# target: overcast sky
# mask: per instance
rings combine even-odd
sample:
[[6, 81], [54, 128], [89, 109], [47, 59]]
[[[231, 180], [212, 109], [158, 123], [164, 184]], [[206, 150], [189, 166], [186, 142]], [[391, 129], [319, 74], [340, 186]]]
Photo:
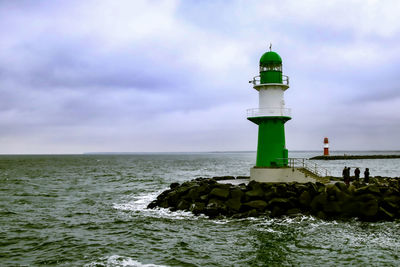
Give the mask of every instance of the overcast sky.
[[292, 120], [286, 123], [286, 143], [289, 150], [322, 150], [323, 137], [329, 137], [332, 150], [391, 150], [400, 149], [400, 1], [247, 1], [140, 1], [116, 0], [104, 1], [27, 1], [2, 0], [0, 6], [0, 153], [39, 153], [221, 151], [256, 150], [257, 140], [257, 126], [246, 119], [246, 109], [258, 107], [258, 94], [248, 82], [258, 71], [259, 59], [272, 42], [272, 48], [283, 58], [283, 72], [290, 77], [290, 87], [285, 93], [286, 106], [292, 109]]

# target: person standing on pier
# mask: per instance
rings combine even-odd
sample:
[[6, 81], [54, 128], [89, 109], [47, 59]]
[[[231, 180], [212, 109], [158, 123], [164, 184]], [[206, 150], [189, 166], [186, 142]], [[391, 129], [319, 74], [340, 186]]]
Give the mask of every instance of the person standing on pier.
[[355, 181], [359, 181], [360, 175], [360, 169], [357, 167], [354, 172], [355, 176]]
[[349, 167], [347, 168], [347, 172], [348, 186], [350, 184], [351, 178], [350, 174], [351, 172], [351, 168]]
[[369, 183], [369, 177], [370, 173], [369, 172], [369, 168], [366, 168], [364, 172], [364, 181], [365, 183]]
[[344, 181], [344, 183], [348, 186], [349, 186], [350, 178], [350, 168], [348, 168], [345, 166], [342, 172], [343, 177]]

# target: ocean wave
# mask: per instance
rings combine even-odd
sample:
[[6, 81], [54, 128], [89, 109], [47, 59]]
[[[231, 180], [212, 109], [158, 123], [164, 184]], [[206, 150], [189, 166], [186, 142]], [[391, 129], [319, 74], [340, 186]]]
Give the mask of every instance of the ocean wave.
[[163, 267], [167, 265], [146, 264], [140, 262], [132, 258], [123, 256], [116, 255], [112, 255], [112, 256], [102, 258], [98, 261], [92, 262], [83, 266], [88, 267], [97, 267], [101, 266], [112, 267]]

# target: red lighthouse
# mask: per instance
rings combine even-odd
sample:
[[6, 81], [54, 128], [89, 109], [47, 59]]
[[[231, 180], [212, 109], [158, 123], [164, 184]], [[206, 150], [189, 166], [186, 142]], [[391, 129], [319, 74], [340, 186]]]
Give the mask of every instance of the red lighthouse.
[[324, 140], [324, 156], [329, 156], [329, 142], [327, 137], [325, 137]]

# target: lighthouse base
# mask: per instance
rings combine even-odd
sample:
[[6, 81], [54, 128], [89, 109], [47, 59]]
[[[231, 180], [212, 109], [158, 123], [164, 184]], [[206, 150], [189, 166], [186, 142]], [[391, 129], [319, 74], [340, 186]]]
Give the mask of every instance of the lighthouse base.
[[297, 168], [263, 168], [255, 167], [250, 169], [250, 179], [259, 182], [297, 182], [301, 183], [314, 182], [317, 180], [304, 173]]

